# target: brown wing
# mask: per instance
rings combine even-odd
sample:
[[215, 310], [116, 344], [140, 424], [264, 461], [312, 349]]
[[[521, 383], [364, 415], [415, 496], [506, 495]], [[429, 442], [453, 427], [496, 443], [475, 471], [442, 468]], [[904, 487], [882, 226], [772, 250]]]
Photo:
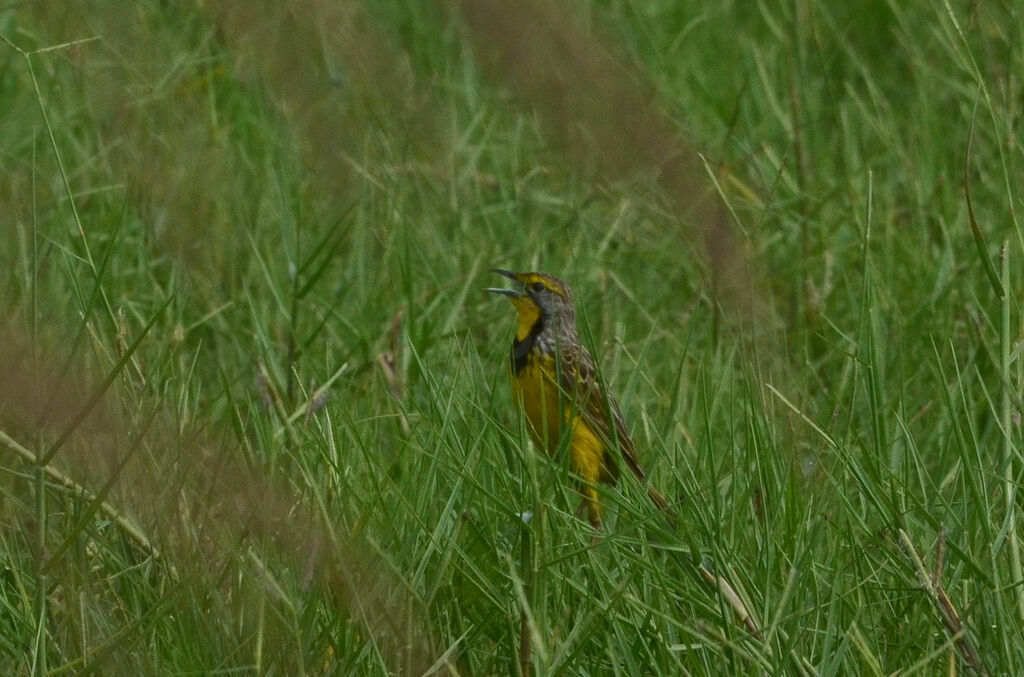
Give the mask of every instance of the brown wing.
[[[635, 448], [614, 395], [603, 388], [599, 382], [593, 360], [585, 348], [579, 346], [563, 352], [563, 368], [561, 372], [562, 387], [569, 397], [573, 398], [585, 421], [610, 449], [614, 449], [617, 444], [621, 457], [632, 473], [641, 484], [645, 484], [646, 474], [638, 462]], [[619, 474], [614, 452], [605, 455], [603, 471], [607, 478], [601, 478], [611, 484], [615, 483]], [[658, 508], [667, 512], [672, 512], [666, 499], [654, 486], [647, 486], [646, 491]], [[612, 424], [608, 422], [610, 412]]]
[[[635, 448], [627, 430], [618, 405], [613, 395], [609, 392], [605, 392], [598, 380], [593, 361], [587, 350], [581, 347], [576, 347], [563, 353], [562, 386], [569, 397], [573, 399], [584, 420], [609, 448], [613, 448], [617, 445], [623, 459], [634, 475], [641, 481], [646, 477], [636, 458]], [[607, 473], [612, 483], [618, 476], [618, 469], [613, 455], [605, 459]], [[609, 426], [609, 412], [613, 422]]]

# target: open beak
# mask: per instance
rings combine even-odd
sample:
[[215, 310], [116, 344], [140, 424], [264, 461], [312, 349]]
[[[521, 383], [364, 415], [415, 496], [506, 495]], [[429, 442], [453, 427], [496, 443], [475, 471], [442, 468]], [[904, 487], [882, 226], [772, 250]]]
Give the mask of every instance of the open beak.
[[[525, 293], [519, 290], [503, 288], [486, 288], [486, 291], [515, 298], [525, 296]], [[494, 269], [490, 271], [506, 277], [518, 283], [517, 275], [514, 272], [502, 269]]]

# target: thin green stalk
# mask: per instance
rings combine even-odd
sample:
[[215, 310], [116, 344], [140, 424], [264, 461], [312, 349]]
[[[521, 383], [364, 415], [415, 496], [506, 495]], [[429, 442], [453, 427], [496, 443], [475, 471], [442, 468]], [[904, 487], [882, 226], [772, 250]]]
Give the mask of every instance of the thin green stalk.
[[[33, 489], [35, 496], [35, 520], [36, 524], [34, 568], [35, 588], [33, 612], [36, 619], [36, 643], [33, 664], [34, 673], [46, 675], [47, 671], [47, 632], [46, 621], [48, 614], [46, 592], [48, 588], [45, 566], [46, 553], [47, 514], [45, 488], [47, 463], [42, 458], [43, 445], [41, 432], [37, 430], [35, 434], [34, 446], [36, 450], [33, 463]], [[39, 390], [38, 347], [38, 229], [36, 191], [36, 174], [34, 170], [31, 174], [32, 186], [32, 276], [30, 329], [32, 393], [33, 403], [37, 408], [41, 400]], [[36, 146], [33, 142], [33, 159], [32, 168], [36, 168]]]
[[37, 446], [36, 460], [34, 465], [35, 519], [36, 523], [35, 538], [34, 568], [35, 588], [33, 613], [36, 620], [36, 640], [34, 649], [33, 666], [34, 674], [44, 675], [48, 672], [47, 663], [47, 630], [46, 626], [47, 612], [47, 576], [44, 570], [46, 554], [46, 540], [47, 522], [45, 486], [45, 473], [46, 465], [42, 458], [41, 447]]
[[1011, 392], [1012, 382], [1010, 375], [1011, 353], [1010, 320], [1010, 292], [1008, 242], [1004, 240], [1000, 253], [1002, 292], [1000, 299], [1001, 303], [1000, 326], [1000, 373], [1002, 384], [1000, 400], [1000, 422], [1003, 432], [1001, 444], [1004, 470], [1004, 491], [1006, 502], [1006, 530], [1010, 550], [1011, 572], [1015, 586], [1019, 617], [1018, 621], [1024, 621], [1024, 589], [1018, 584], [1023, 580], [1020, 548], [1016, 528], [1016, 490], [1014, 456], [1011, 437], [1012, 423], [1012, 400], [1015, 395]]
[[[534, 563], [531, 532], [531, 526], [524, 522], [521, 526], [521, 535], [520, 570], [522, 574], [522, 582], [524, 593], [524, 598], [529, 601], [531, 606], [535, 600], [533, 598]], [[522, 677], [527, 677], [531, 674], [532, 648], [529, 608], [525, 605], [521, 608], [520, 623], [518, 663], [519, 670], [518, 674]]]

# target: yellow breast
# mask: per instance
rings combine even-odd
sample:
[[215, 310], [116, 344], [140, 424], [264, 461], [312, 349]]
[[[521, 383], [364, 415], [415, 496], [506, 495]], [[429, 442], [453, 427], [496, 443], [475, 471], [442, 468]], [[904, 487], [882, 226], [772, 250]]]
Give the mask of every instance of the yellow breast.
[[555, 380], [556, 368], [553, 357], [542, 355], [531, 355], [522, 369], [512, 375], [512, 386], [514, 395], [520, 403], [526, 416], [529, 430], [536, 444], [549, 454], [556, 452], [561, 436], [561, 427], [565, 414], [561, 411], [558, 388]]
[[556, 368], [553, 356], [531, 355], [524, 367], [512, 375], [513, 392], [523, 408], [532, 438], [539, 448], [549, 454], [554, 454], [562, 441], [563, 434], [570, 435], [569, 448], [570, 469], [588, 483], [603, 481], [613, 482], [609, 473], [606, 480], [603, 473], [605, 445], [574, 409], [570, 393], [559, 392]]

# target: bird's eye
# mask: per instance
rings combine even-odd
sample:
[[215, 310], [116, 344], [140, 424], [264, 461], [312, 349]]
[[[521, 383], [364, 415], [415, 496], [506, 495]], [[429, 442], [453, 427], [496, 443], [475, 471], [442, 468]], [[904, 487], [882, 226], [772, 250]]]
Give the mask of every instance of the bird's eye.
[[530, 291], [534, 293], [539, 293], [544, 292], [546, 288], [544, 284], [540, 282], [533, 282], [529, 287]]

